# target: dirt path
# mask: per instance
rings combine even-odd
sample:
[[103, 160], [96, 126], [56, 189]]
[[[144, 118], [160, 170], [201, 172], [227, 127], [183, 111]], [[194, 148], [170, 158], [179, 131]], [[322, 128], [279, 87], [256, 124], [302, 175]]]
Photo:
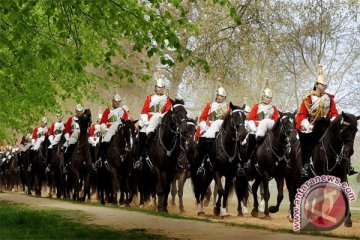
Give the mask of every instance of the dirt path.
[[138, 228], [145, 229], [150, 232], [163, 235], [170, 237], [182, 239], [244, 239], [269, 239], [269, 235], [273, 239], [281, 240], [284, 239], [326, 239], [322, 237], [311, 237], [303, 235], [299, 235], [284, 233], [280, 233], [263, 230], [251, 229], [234, 226], [229, 226], [219, 223], [211, 223], [189, 220], [167, 218], [145, 214], [140, 212], [131, 211], [127, 211], [120, 208], [118, 209], [77, 204], [51, 199], [30, 197], [26, 195], [17, 193], [0, 193], [0, 201], [8, 201], [32, 205], [34, 206], [56, 208], [81, 211], [90, 216], [91, 216], [87, 222], [92, 224], [109, 226], [118, 229], [125, 229]]

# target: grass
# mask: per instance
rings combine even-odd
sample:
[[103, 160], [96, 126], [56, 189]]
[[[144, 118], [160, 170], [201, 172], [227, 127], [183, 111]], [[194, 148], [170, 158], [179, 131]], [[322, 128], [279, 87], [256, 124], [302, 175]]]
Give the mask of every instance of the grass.
[[[283, 233], [305, 235], [312, 236], [335, 237], [346, 239], [360, 239], [358, 235], [351, 236], [353, 235], [346, 236], [334, 233], [328, 232], [313, 232], [315, 231], [307, 232], [295, 232], [291, 229], [287, 228], [273, 228], [265, 226], [255, 224], [247, 223], [231, 223], [227, 222], [217, 221], [217, 219], [202, 218], [194, 217], [184, 216], [177, 214], [171, 214], [159, 212], [147, 209], [133, 208], [127, 207], [119, 208], [119, 206], [113, 205], [100, 205], [94, 202], [92, 203], [76, 202], [72, 200], [66, 199], [61, 199], [61, 201], [69, 202], [74, 204], [89, 205], [96, 207], [100, 207], [113, 208], [119, 210], [132, 211], [144, 213], [150, 215], [158, 216], [168, 218], [189, 220], [205, 222], [217, 224], [223, 224], [229, 226], [241, 227], [251, 229], [264, 230], [274, 232], [278, 232]], [[352, 214], [352, 219], [360, 217], [360, 212], [355, 212], [355, 210]], [[285, 212], [287, 209], [287, 204], [281, 206]]]
[[1, 201], [0, 204], [0, 224], [1, 228], [0, 235], [0, 239], [95, 239], [169, 239], [162, 236], [148, 233], [143, 229], [115, 230], [104, 227], [80, 223], [82, 218], [86, 218], [86, 216], [77, 211], [51, 210], [49, 209], [43, 210], [19, 204], [15, 204]]

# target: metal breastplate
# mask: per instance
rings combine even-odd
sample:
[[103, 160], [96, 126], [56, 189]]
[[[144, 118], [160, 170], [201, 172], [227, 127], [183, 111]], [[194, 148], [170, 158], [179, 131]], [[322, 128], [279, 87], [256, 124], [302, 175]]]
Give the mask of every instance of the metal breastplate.
[[307, 107], [309, 114], [309, 122], [320, 119], [321, 117], [325, 117], [328, 113], [330, 109], [330, 99], [328, 95], [324, 94], [324, 95], [320, 97], [315, 95], [312, 95], [311, 98], [311, 104], [307, 103]]
[[274, 107], [271, 105], [259, 104], [258, 112], [258, 116], [259, 120], [260, 121], [264, 119], [272, 119], [274, 112]]
[[123, 115], [122, 110], [123, 109], [119, 107], [119, 108], [114, 109], [110, 110], [109, 119], [108, 117], [108, 122], [113, 123], [117, 122], [122, 116]]
[[167, 100], [167, 98], [162, 96], [154, 95], [153, 95], [151, 99], [149, 112], [154, 112], [161, 113], [162, 110], [166, 104]]
[[64, 124], [62, 123], [55, 123], [54, 128], [54, 135], [57, 135], [62, 133], [64, 129]]
[[209, 120], [211, 121], [215, 121], [220, 119], [224, 119], [225, 116], [227, 112], [227, 103], [221, 103], [213, 102], [211, 106], [210, 112], [209, 115]]
[[71, 129], [72, 131], [79, 130], [78, 120], [80, 120], [76, 117], [73, 117], [71, 125]]

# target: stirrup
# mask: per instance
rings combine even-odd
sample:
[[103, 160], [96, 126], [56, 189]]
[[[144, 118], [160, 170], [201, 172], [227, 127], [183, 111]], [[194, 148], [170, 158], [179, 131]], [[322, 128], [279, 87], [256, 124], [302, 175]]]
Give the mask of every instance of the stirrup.
[[179, 161], [177, 161], [177, 163], [176, 167], [180, 170], [184, 169], [184, 168], [181, 162]]
[[349, 176], [359, 173], [353, 168], [355, 167], [351, 166], [350, 165], [348, 174]]
[[197, 175], [201, 175], [204, 176], [205, 174], [205, 169], [202, 164], [197, 170], [196, 174], [197, 172]]
[[309, 174], [308, 170], [307, 170], [309, 166], [306, 164], [305, 164], [303, 168], [301, 170], [301, 178], [309, 178]]
[[134, 162], [133, 165], [134, 169], [137, 170], [141, 171], [143, 169], [143, 165], [141, 160], [138, 160]]

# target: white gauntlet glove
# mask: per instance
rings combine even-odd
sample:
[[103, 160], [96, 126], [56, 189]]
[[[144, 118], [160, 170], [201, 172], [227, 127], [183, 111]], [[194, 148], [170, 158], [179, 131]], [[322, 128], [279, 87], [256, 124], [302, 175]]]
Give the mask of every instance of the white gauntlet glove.
[[251, 134], [256, 134], [257, 130], [255, 123], [255, 121], [251, 120], [248, 121], [248, 126], [251, 131]]
[[201, 121], [199, 124], [200, 128], [203, 132], [207, 131], [207, 130], [209, 127], [205, 121]]
[[313, 128], [313, 125], [310, 124], [308, 120], [309, 119], [304, 119], [303, 121], [302, 119], [301, 126], [305, 131], [307, 133], [308, 133], [312, 132]]

